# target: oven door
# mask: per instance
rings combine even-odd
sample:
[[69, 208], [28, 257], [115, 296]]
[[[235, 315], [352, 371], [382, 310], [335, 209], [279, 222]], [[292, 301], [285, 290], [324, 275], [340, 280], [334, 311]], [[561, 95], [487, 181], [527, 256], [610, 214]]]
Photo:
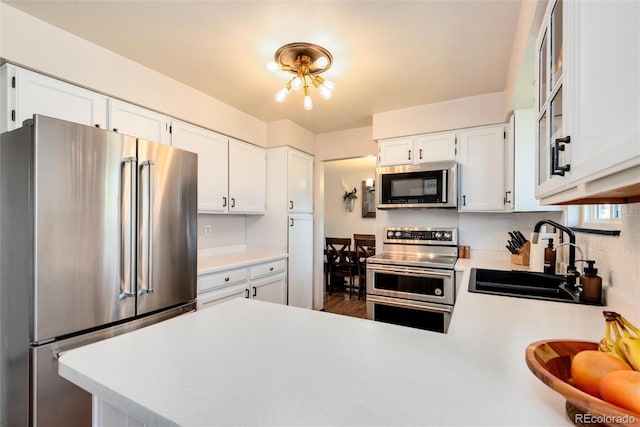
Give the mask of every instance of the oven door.
[[426, 303], [397, 298], [393, 298], [368, 295], [366, 304], [367, 318], [371, 320], [443, 333], [447, 332], [453, 310], [453, 306]]
[[455, 270], [447, 270], [368, 263], [366, 282], [368, 295], [376, 295], [443, 304], [453, 305], [455, 301]]

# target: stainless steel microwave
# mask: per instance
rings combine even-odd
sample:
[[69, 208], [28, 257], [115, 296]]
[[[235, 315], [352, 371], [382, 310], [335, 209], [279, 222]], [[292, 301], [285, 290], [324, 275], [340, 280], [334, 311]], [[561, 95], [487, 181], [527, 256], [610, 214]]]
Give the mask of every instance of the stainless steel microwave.
[[378, 182], [378, 209], [403, 208], [426, 208], [430, 207], [453, 208], [457, 206], [457, 162], [449, 161], [447, 162], [437, 162], [414, 165], [406, 165], [377, 168]]

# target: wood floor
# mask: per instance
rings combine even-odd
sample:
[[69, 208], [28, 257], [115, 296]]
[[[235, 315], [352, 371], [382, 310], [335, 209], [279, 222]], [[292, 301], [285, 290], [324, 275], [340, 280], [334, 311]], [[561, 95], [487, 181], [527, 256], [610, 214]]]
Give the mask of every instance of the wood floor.
[[324, 301], [324, 311], [326, 312], [361, 318], [366, 318], [366, 299], [364, 296], [358, 299], [357, 292], [353, 293], [350, 301], [348, 291], [335, 291], [330, 295], [325, 292]]

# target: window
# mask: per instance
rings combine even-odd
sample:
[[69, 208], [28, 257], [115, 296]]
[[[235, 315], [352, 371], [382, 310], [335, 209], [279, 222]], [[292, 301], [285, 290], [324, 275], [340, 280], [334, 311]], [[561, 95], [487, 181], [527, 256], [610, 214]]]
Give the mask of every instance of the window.
[[599, 204], [597, 205], [584, 205], [582, 208], [582, 225], [585, 226], [600, 227], [603, 225], [619, 223], [621, 218], [621, 205], [617, 204]]

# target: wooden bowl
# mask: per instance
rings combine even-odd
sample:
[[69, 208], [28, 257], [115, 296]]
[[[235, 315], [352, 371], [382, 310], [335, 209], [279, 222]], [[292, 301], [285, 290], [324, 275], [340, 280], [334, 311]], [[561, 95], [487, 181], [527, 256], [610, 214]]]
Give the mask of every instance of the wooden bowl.
[[574, 424], [582, 426], [608, 425], [613, 426], [640, 426], [640, 414], [634, 413], [590, 395], [576, 388], [571, 377], [571, 362], [574, 355], [583, 350], [598, 350], [598, 344], [593, 342], [558, 340], [547, 340], [531, 343], [526, 350], [526, 362], [531, 371], [546, 385], [555, 391], [563, 395], [567, 400], [566, 407], [567, 415]]

